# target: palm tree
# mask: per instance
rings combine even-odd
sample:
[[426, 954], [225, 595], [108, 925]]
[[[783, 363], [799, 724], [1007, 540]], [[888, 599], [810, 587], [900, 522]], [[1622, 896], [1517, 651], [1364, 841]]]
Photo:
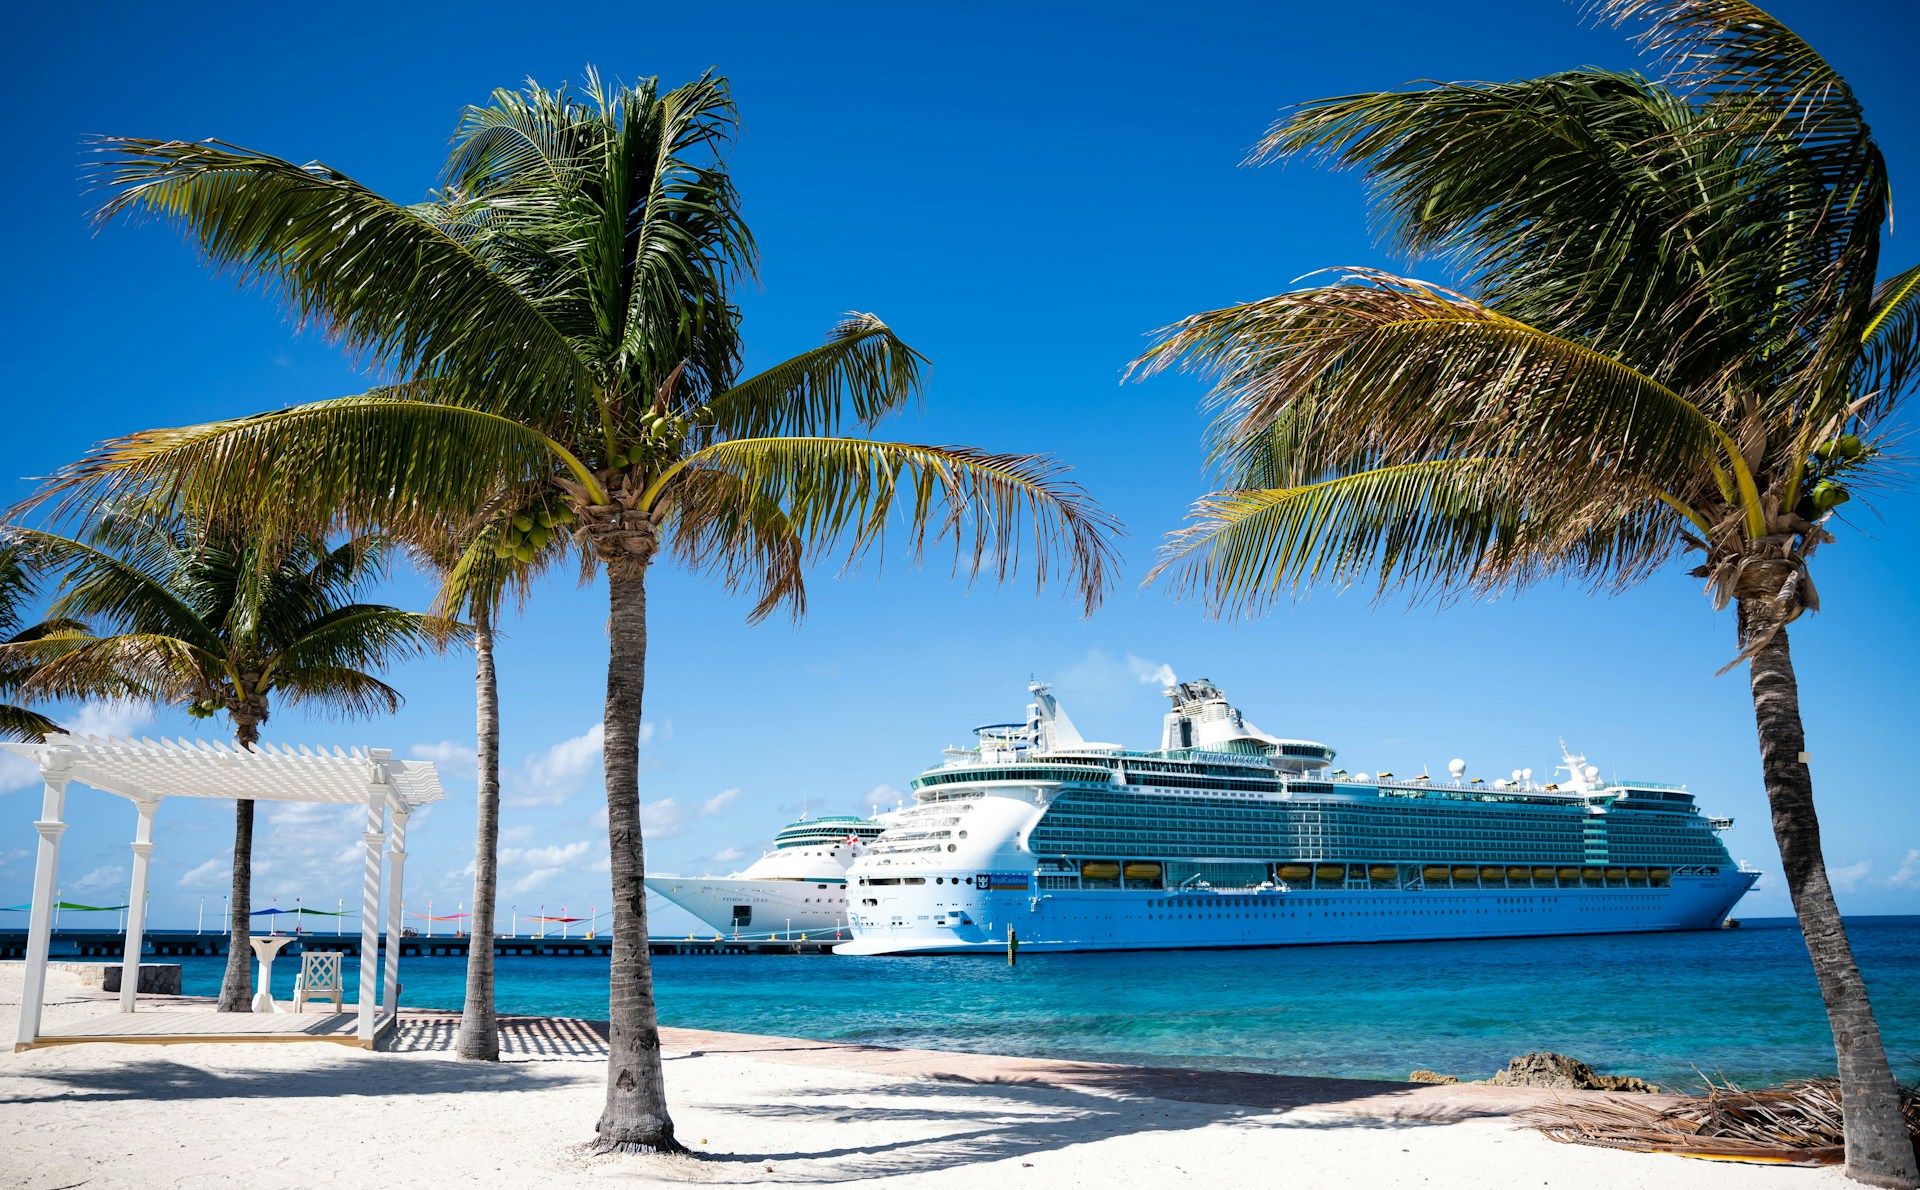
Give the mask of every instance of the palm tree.
[[1880, 1186], [1913, 1186], [1916, 1172], [1888, 1060], [1824, 870], [1787, 627], [1817, 603], [1807, 561], [1835, 532], [1835, 508], [1888, 472], [1885, 432], [1920, 359], [1920, 268], [1875, 285], [1888, 191], [1882, 160], [1848, 84], [1786, 26], [1741, 0], [1610, 0], [1601, 10], [1614, 21], [1643, 23], [1642, 43], [1669, 65], [1664, 80], [1591, 68], [1505, 84], [1454, 84], [1309, 102], [1273, 126], [1256, 156], [1322, 155], [1364, 169], [1401, 248], [1452, 264], [1470, 295], [1367, 269], [1276, 297], [1194, 316], [1169, 329], [1137, 365], [1152, 371], [1179, 359], [1212, 375], [1221, 404], [1214, 440], [1225, 488], [1201, 500], [1157, 568], [1222, 612], [1255, 611], [1302, 583], [1362, 581], [1441, 597], [1519, 588], [1553, 576], [1624, 588], [1692, 549], [1715, 607], [1736, 604], [1737, 660], [1749, 661], [1762, 764], [1785, 875], [1830, 1015], [1843, 1091], [1849, 1176]]
[[533, 524], [517, 542], [529, 555], [566, 531], [590, 567], [606, 571], [610, 605], [604, 759], [613, 898], [609, 1067], [597, 1143], [606, 1150], [678, 1150], [663, 1088], [647, 943], [637, 765], [646, 642], [646, 573], [661, 554], [755, 596], [754, 615], [802, 610], [807, 562], [828, 551], [851, 563], [877, 550], [891, 524], [913, 555], [951, 543], [957, 567], [1006, 578], [1026, 543], [1041, 581], [1063, 564], [1089, 610], [1101, 599], [1112, 560], [1111, 523], [1049, 459], [856, 436], [920, 393], [919, 358], [878, 317], [851, 315], [819, 346], [742, 380], [738, 315], [728, 291], [756, 257], [721, 156], [735, 123], [726, 82], [711, 75], [663, 93], [654, 81], [610, 89], [590, 72], [584, 94], [529, 86], [467, 111], [435, 201], [398, 206], [323, 164], [301, 165], [216, 142], [105, 141], [106, 216], [144, 211], [179, 223], [214, 265], [278, 289], [296, 311], [404, 381], [368, 394], [185, 429], [147, 432], [105, 444], [42, 491], [68, 508], [103, 499], [177, 501], [217, 518], [245, 517], [256, 532], [285, 533], [324, 516], [406, 535], [473, 515], [499, 494], [553, 502], [567, 513], [559, 529]]
[[[51, 615], [89, 620], [97, 629], [72, 627], [11, 648], [38, 666], [27, 689], [50, 696], [129, 695], [180, 706], [196, 718], [226, 714], [239, 747], [252, 750], [275, 703], [313, 706], [353, 716], [393, 712], [403, 699], [370, 671], [444, 643], [456, 627], [441, 619], [356, 601], [356, 594], [383, 574], [386, 549], [381, 539], [362, 535], [331, 546], [319, 537], [302, 537], [271, 551], [261, 538], [234, 536], [180, 519], [113, 516], [95, 520], [81, 539], [25, 528], [10, 530], [34, 555], [35, 564], [62, 575]], [[250, 900], [254, 803], [236, 801], [229, 953], [217, 1008], [224, 1012], [249, 1012]]]
[[[42, 623], [26, 626], [23, 607], [38, 595], [36, 576], [23, 557], [23, 550], [16, 541], [0, 542], [0, 638], [0, 697], [16, 698], [33, 675], [33, 667], [4, 648], [41, 638], [51, 632], [75, 628], [78, 624]], [[46, 735], [64, 730], [47, 716], [9, 701], [0, 703], [0, 736], [22, 742], [39, 742]]]
[[494, 949], [500, 803], [498, 690], [494, 653], [494, 630], [506, 595], [511, 591], [523, 607], [530, 594], [531, 580], [543, 569], [559, 561], [566, 554], [566, 537], [549, 535], [536, 555], [527, 538], [536, 528], [551, 531], [567, 509], [497, 500], [491, 514], [474, 523], [451, 524], [416, 547], [426, 565], [443, 578], [434, 611], [451, 618], [465, 618], [472, 626], [475, 656], [477, 805], [473, 903], [470, 919], [466, 990], [454, 1050], [465, 1060], [499, 1061], [500, 1049], [496, 1014]]

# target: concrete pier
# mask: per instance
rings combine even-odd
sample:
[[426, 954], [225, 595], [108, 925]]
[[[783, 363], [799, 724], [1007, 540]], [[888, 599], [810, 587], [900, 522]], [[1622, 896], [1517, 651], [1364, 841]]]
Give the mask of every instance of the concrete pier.
[[[839, 939], [829, 935], [786, 938], [655, 937], [649, 940], [649, 953], [656, 955], [725, 956], [779, 954], [828, 954]], [[604, 935], [592, 938], [551, 936], [496, 936], [493, 949], [497, 957], [610, 957], [612, 938]], [[229, 938], [225, 933], [145, 930], [141, 957], [220, 956], [226, 953]], [[51, 956], [62, 960], [123, 959], [124, 935], [112, 930], [58, 930], [52, 935]], [[471, 945], [467, 936], [408, 936], [400, 941], [400, 957], [466, 957]], [[294, 956], [306, 949], [359, 956], [363, 945], [359, 934], [302, 933], [280, 953]], [[0, 961], [25, 958], [26, 931], [0, 931]], [[387, 946], [383, 937], [378, 950], [384, 954]]]

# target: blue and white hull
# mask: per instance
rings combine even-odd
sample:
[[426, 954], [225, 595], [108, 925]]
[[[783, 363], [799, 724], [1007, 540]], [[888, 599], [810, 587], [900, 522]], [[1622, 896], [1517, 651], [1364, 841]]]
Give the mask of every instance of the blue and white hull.
[[1668, 887], [1469, 890], [1269, 890], [1192, 892], [1063, 890], [1040, 893], [991, 892], [981, 897], [915, 897], [919, 906], [894, 899], [895, 912], [862, 916], [855, 940], [836, 947], [836, 954], [862, 955], [1004, 952], [1011, 930], [1021, 950], [1050, 952], [1234, 948], [1716, 929], [1757, 878], [1757, 873], [1729, 869], [1717, 875], [1674, 876]]

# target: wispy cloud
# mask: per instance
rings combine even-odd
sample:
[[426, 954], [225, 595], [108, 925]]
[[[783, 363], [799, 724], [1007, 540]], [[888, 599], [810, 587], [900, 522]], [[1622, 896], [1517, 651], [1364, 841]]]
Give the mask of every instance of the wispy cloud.
[[727, 847], [715, 853], [710, 857], [713, 862], [722, 863], [728, 863], [736, 861], [744, 857], [746, 853], [742, 849], [735, 847]]
[[702, 816], [713, 817], [725, 812], [740, 795], [741, 791], [737, 788], [731, 788], [722, 791], [704, 802], [699, 811]]
[[506, 782], [503, 800], [507, 805], [520, 806], [556, 805], [563, 803], [591, 776], [599, 771], [604, 750], [604, 724], [596, 724], [583, 734], [563, 741], [527, 759], [516, 776]]
[[152, 724], [156, 717], [155, 707], [148, 702], [117, 701], [90, 701], [83, 703], [77, 711], [61, 720], [63, 726], [75, 735], [114, 736], [125, 735]]
[[[75, 734], [96, 736], [125, 735], [152, 724], [156, 717], [155, 708], [149, 703], [112, 700], [90, 700], [70, 711], [47, 711], [67, 731]], [[35, 764], [10, 752], [0, 752], [0, 795], [37, 786], [40, 782], [39, 770]]]
[[1894, 887], [1907, 888], [1920, 888], [1920, 848], [1908, 850], [1899, 868], [1889, 877], [1887, 882]]
[[1871, 859], [1866, 859], [1845, 866], [1830, 868], [1828, 873], [1831, 884], [1840, 892], [1850, 893], [1857, 890], [1870, 874], [1873, 864]]
[[204, 889], [219, 889], [230, 885], [230, 860], [225, 858], [213, 858], [193, 867], [179, 879], [178, 883], [181, 887]]
[[475, 749], [451, 740], [444, 740], [436, 743], [412, 745], [410, 753], [414, 758], [434, 763], [440, 772], [443, 779], [451, 777], [472, 779], [477, 771], [477, 754]]
[[116, 889], [126, 885], [128, 880], [128, 871], [123, 865], [100, 866], [71, 882], [69, 887], [80, 890], [97, 890]]

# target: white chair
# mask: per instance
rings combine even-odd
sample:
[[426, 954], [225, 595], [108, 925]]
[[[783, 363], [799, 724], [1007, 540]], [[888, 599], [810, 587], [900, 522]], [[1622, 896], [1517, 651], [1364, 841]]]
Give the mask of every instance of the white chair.
[[302, 955], [301, 969], [294, 992], [294, 1013], [302, 1013], [307, 1000], [331, 996], [336, 1014], [344, 1011], [343, 1000], [342, 953], [337, 952], [304, 951]]

